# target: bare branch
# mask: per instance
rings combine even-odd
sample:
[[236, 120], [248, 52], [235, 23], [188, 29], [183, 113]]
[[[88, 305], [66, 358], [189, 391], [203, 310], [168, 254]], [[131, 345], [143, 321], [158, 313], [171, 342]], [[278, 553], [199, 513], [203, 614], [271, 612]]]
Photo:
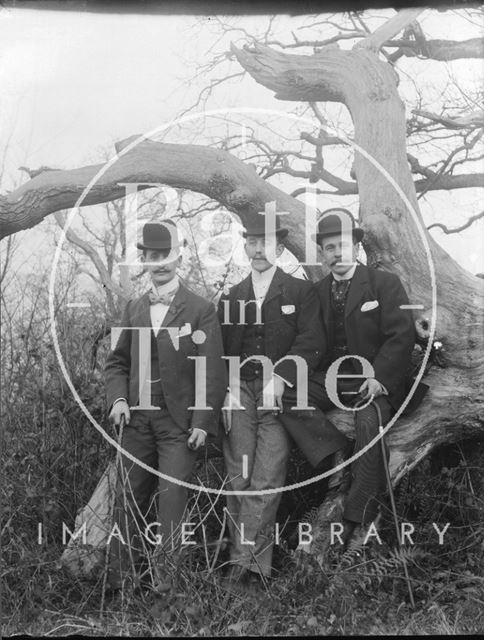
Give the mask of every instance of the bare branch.
[[126, 299], [126, 294], [112, 279], [95, 248], [88, 242], [84, 240], [74, 232], [72, 228], [66, 229], [66, 223], [65, 216], [59, 211], [54, 214], [57, 223], [65, 232], [67, 240], [80, 249], [84, 254], [88, 256], [94, 265], [99, 275], [102, 284], [122, 299]]
[[450, 176], [449, 173], [445, 174], [445, 172], [454, 157], [463, 150], [471, 150], [484, 134], [484, 130], [479, 130], [470, 141], [464, 140], [464, 144], [452, 150], [437, 172], [435, 172], [434, 176], [429, 177], [427, 186], [420, 192], [419, 197], [420, 199], [427, 191], [431, 190], [434, 185], [439, 182], [441, 178], [452, 177], [458, 178], [460, 176]]
[[285, 49], [305, 47], [325, 47], [336, 43], [341, 40], [366, 37], [366, 33], [362, 31], [351, 31], [346, 33], [339, 33], [329, 38], [322, 40], [299, 40], [295, 34], [293, 34], [295, 41], [296, 42], [287, 44], [277, 41], [272, 40], [267, 42], [268, 45], [277, 45]]
[[454, 129], [477, 128], [484, 127], [484, 110], [477, 110], [465, 116], [451, 118], [430, 113], [430, 112], [418, 109], [415, 109], [411, 112], [421, 117], [443, 125], [449, 129]]
[[[119, 183], [159, 183], [204, 194], [240, 216], [246, 222], [254, 221], [267, 202], [275, 202], [278, 211], [290, 211], [287, 223], [293, 237], [287, 244], [298, 260], [304, 255], [298, 240], [304, 215], [304, 205], [257, 175], [253, 168], [225, 151], [197, 145], [168, 144], [145, 140], [119, 158], [99, 179], [86, 196], [81, 206], [90, 205], [117, 199], [125, 195], [124, 188]], [[103, 166], [97, 165], [72, 170], [45, 172], [9, 194], [0, 197], [0, 237], [5, 237], [21, 229], [31, 228], [51, 213], [74, 206], [86, 186], [96, 175]], [[133, 136], [115, 145], [118, 152], [133, 140]], [[307, 272], [320, 274], [320, 268], [309, 267]], [[101, 262], [100, 269], [106, 269]]]
[[321, 112], [317, 103], [315, 102], [309, 102], [310, 107], [321, 124], [326, 127], [328, 123], [326, 119]]
[[301, 132], [300, 137], [303, 140], [315, 146], [322, 146], [335, 145], [346, 144], [339, 137], [335, 136], [330, 136], [325, 133], [324, 130], [320, 130], [318, 139], [307, 132]]
[[[414, 185], [417, 193], [432, 191], [484, 187], [484, 174], [468, 174], [450, 175], [448, 174], [440, 176], [436, 175], [427, 179], [423, 179], [414, 181]], [[336, 176], [325, 170], [323, 170], [324, 177], [320, 178], [330, 185], [335, 187], [335, 191], [329, 191], [316, 189], [316, 193], [320, 194], [345, 195], [354, 195], [358, 194], [358, 186], [356, 182], [346, 181]], [[307, 190], [304, 188], [298, 188], [290, 194], [295, 198]], [[292, 172], [288, 174], [296, 177], [305, 177], [298, 174], [304, 172]], [[284, 169], [272, 173], [285, 173]], [[310, 172], [306, 172], [306, 177], [310, 177]]]
[[459, 233], [469, 227], [477, 220], [484, 217], [484, 211], [470, 217], [467, 222], [460, 226], [452, 229], [450, 229], [445, 225], [441, 223], [434, 223], [427, 227], [428, 230], [435, 228], [439, 228], [443, 230], [447, 234]]
[[[461, 59], [480, 59], [484, 57], [484, 40], [480, 38], [473, 38], [461, 41], [438, 39], [419, 41], [407, 38], [389, 39], [383, 42], [379, 48], [384, 53], [383, 48], [397, 48], [397, 52], [387, 55], [387, 59], [394, 64], [401, 56], [412, 57], [417, 57], [439, 61], [449, 61]], [[267, 41], [266, 45], [276, 45], [283, 49], [294, 49], [308, 47], [315, 49], [323, 48], [337, 43], [342, 40], [355, 39], [366, 39], [354, 45], [362, 47], [364, 41], [375, 35], [363, 30], [356, 30], [346, 33], [340, 33], [323, 40], [297, 40], [293, 43], [286, 43], [276, 40]]]
[[436, 173], [427, 167], [422, 166], [418, 160], [411, 154], [407, 153], [407, 158], [409, 162], [411, 169], [412, 173], [417, 173], [422, 175], [428, 178], [432, 178], [435, 177]]
[[439, 190], [450, 190], [475, 187], [480, 188], [484, 188], [484, 173], [480, 173], [478, 174], [465, 174], [451, 175], [447, 174], [438, 176], [434, 179], [417, 180], [414, 183], [417, 193]]
[[60, 169], [57, 169], [45, 166], [41, 166], [40, 168], [36, 169], [31, 169], [27, 167], [21, 165], [18, 169], [28, 174], [29, 178], [33, 178], [39, 175], [44, 172], [51, 171], [56, 171]]
[[363, 40], [355, 45], [354, 49], [365, 48], [376, 51], [380, 50], [384, 43], [396, 35], [401, 31], [423, 11], [422, 7], [417, 9], [404, 9], [400, 11]]
[[429, 59], [440, 61], [448, 61], [462, 59], [480, 59], [484, 57], [484, 39], [480, 38], [473, 38], [464, 41], [446, 40], [441, 39], [425, 40], [424, 47], [416, 41], [405, 39], [386, 42], [384, 46], [399, 47], [402, 54], [408, 57], [420, 56]]

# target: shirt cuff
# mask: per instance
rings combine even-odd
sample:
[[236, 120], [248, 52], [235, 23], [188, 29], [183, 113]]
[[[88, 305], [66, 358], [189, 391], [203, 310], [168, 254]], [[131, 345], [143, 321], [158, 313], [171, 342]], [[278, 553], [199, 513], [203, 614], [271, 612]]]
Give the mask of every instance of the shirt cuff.
[[382, 390], [383, 395], [384, 395], [388, 396], [389, 394], [386, 388], [382, 383], [378, 381]]
[[121, 397], [117, 398], [113, 403], [112, 406], [114, 406], [117, 402], [122, 401], [123, 401], [127, 402], [127, 399], [123, 397]]
[[277, 373], [273, 373], [274, 376], [276, 376], [282, 380], [285, 384], [291, 388], [294, 386], [291, 382], [288, 381], [284, 378], [278, 374]]

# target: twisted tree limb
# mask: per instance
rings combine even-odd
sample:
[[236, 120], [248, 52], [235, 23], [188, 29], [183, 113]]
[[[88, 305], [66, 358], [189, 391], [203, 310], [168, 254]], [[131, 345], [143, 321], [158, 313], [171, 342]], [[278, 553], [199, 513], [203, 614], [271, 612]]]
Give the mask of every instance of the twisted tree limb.
[[[391, 474], [394, 484], [438, 444], [457, 440], [481, 433], [484, 428], [484, 393], [480, 385], [484, 371], [484, 344], [481, 330], [484, 318], [484, 284], [460, 267], [425, 231], [421, 231], [430, 248], [436, 275], [437, 309], [430, 309], [431, 267], [427, 262], [414, 216], [421, 222], [415, 188], [407, 157], [404, 107], [398, 94], [396, 79], [390, 65], [381, 61], [373, 48], [361, 47], [348, 51], [328, 47], [311, 56], [291, 55], [258, 45], [242, 49], [232, 48], [240, 63], [258, 83], [275, 92], [275, 97], [281, 100], [341, 102], [349, 109], [354, 125], [356, 142], [354, 168], [359, 189], [359, 217], [365, 232], [364, 241], [369, 263], [396, 272], [404, 282], [412, 304], [421, 304], [424, 310], [415, 313], [419, 322], [437, 312], [437, 336], [444, 346], [446, 357], [446, 369], [433, 369], [425, 381], [431, 386], [423, 405], [409, 418], [399, 420], [392, 428], [387, 441], [391, 450]], [[340, 497], [321, 504], [311, 552], [318, 555], [321, 540], [326, 540], [325, 522], [341, 512]], [[412, 214], [387, 176], [377, 169], [371, 159], [376, 160], [406, 196], [413, 210]], [[347, 421], [335, 419], [337, 425], [351, 431]], [[438, 178], [444, 180], [461, 176], [442, 176]], [[475, 176], [476, 181], [482, 184], [482, 176]]]

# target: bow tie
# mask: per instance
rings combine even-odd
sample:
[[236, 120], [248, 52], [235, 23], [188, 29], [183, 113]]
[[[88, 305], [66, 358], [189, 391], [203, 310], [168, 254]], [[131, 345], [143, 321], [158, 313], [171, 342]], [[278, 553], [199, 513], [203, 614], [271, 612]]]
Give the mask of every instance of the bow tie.
[[176, 290], [163, 295], [156, 295], [151, 291], [148, 293], [149, 297], [150, 305], [152, 305], [160, 303], [164, 305], [169, 306], [173, 300], [176, 294]]

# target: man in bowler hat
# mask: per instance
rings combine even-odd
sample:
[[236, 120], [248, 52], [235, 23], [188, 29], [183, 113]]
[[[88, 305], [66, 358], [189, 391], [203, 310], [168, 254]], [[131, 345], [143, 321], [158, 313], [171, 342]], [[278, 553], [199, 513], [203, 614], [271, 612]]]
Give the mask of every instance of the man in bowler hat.
[[[124, 419], [122, 447], [136, 459], [174, 479], [189, 481], [199, 447], [204, 446], [207, 434], [216, 434], [227, 382], [220, 329], [214, 305], [192, 292], [179, 281], [176, 271], [181, 262], [180, 243], [176, 226], [172, 221], [161, 223], [146, 223], [143, 228], [143, 239], [137, 246], [143, 253], [141, 259], [151, 278], [151, 289], [136, 299], [127, 302], [121, 324], [122, 329], [116, 345], [108, 355], [105, 368], [106, 393], [110, 419], [117, 425]], [[139, 523], [147, 514], [157, 487], [158, 536], [152, 528], [149, 533], [159, 546], [155, 570], [155, 579], [164, 581], [162, 552], [173, 548], [179, 537], [187, 500], [187, 489], [171, 480], [160, 478], [123, 456], [124, 482], [118, 484], [114, 519], [123, 536], [125, 543], [112, 538], [109, 583], [113, 588], [119, 587], [130, 570], [130, 558], [140, 561], [138, 526], [144, 534], [145, 525]], [[198, 376], [194, 357], [205, 357], [206, 374]], [[205, 398], [197, 397], [197, 392], [205, 387]], [[122, 484], [126, 490], [123, 498]]]
[[[230, 410], [234, 390], [230, 386], [223, 410], [226, 433], [223, 448], [230, 489], [234, 491], [251, 491], [255, 494], [227, 496], [228, 521], [231, 540], [229, 582], [249, 587], [270, 576], [272, 559], [276, 513], [280, 500], [281, 492], [261, 495], [257, 491], [283, 487], [285, 479], [290, 447], [288, 432], [297, 440], [305, 429], [312, 434], [312, 448], [307, 454], [315, 466], [343, 446], [347, 441], [317, 408], [293, 412], [283, 398], [286, 389], [291, 388], [296, 393], [299, 385], [318, 365], [322, 355], [323, 335], [317, 296], [312, 282], [290, 276], [273, 263], [283, 252], [288, 229], [281, 228], [278, 218], [271, 234], [266, 232], [264, 215], [258, 221], [248, 225], [242, 235], [245, 239], [245, 250], [251, 265], [251, 273], [219, 300], [219, 313], [226, 357], [240, 357], [239, 405]], [[273, 389], [273, 405], [266, 405], [264, 399], [264, 356], [272, 364], [270, 384]], [[303, 365], [302, 380], [294, 358], [299, 358]], [[306, 398], [301, 404], [308, 406]], [[268, 245], [274, 248], [269, 254]], [[247, 464], [244, 473], [244, 456]], [[233, 383], [229, 374], [229, 386]]]
[[[329, 383], [327, 376], [345, 376], [360, 375], [360, 377], [337, 378], [336, 387], [339, 401], [346, 407], [366, 406], [356, 412], [356, 437], [354, 454], [364, 448], [379, 432], [380, 419], [374, 404], [378, 405], [383, 427], [399, 408], [405, 396], [405, 378], [411, 362], [411, 356], [416, 337], [411, 311], [401, 308], [409, 303], [407, 295], [398, 277], [394, 274], [365, 266], [356, 260], [364, 231], [357, 227], [349, 210], [335, 208], [324, 212], [318, 226], [318, 231], [313, 238], [321, 248], [324, 263], [329, 267], [331, 273], [316, 285], [328, 347], [323, 368], [316, 386], [311, 382], [310, 399], [316, 401], [322, 410], [332, 409], [335, 405], [328, 395]], [[386, 488], [386, 482], [381, 442], [377, 443], [351, 464], [351, 483], [344, 509], [344, 541], [361, 538], [377, 514], [379, 501]], [[372, 374], [364, 378], [361, 361], [349, 356], [358, 356], [371, 364]], [[328, 373], [329, 366], [340, 358], [344, 358], [338, 370]]]

